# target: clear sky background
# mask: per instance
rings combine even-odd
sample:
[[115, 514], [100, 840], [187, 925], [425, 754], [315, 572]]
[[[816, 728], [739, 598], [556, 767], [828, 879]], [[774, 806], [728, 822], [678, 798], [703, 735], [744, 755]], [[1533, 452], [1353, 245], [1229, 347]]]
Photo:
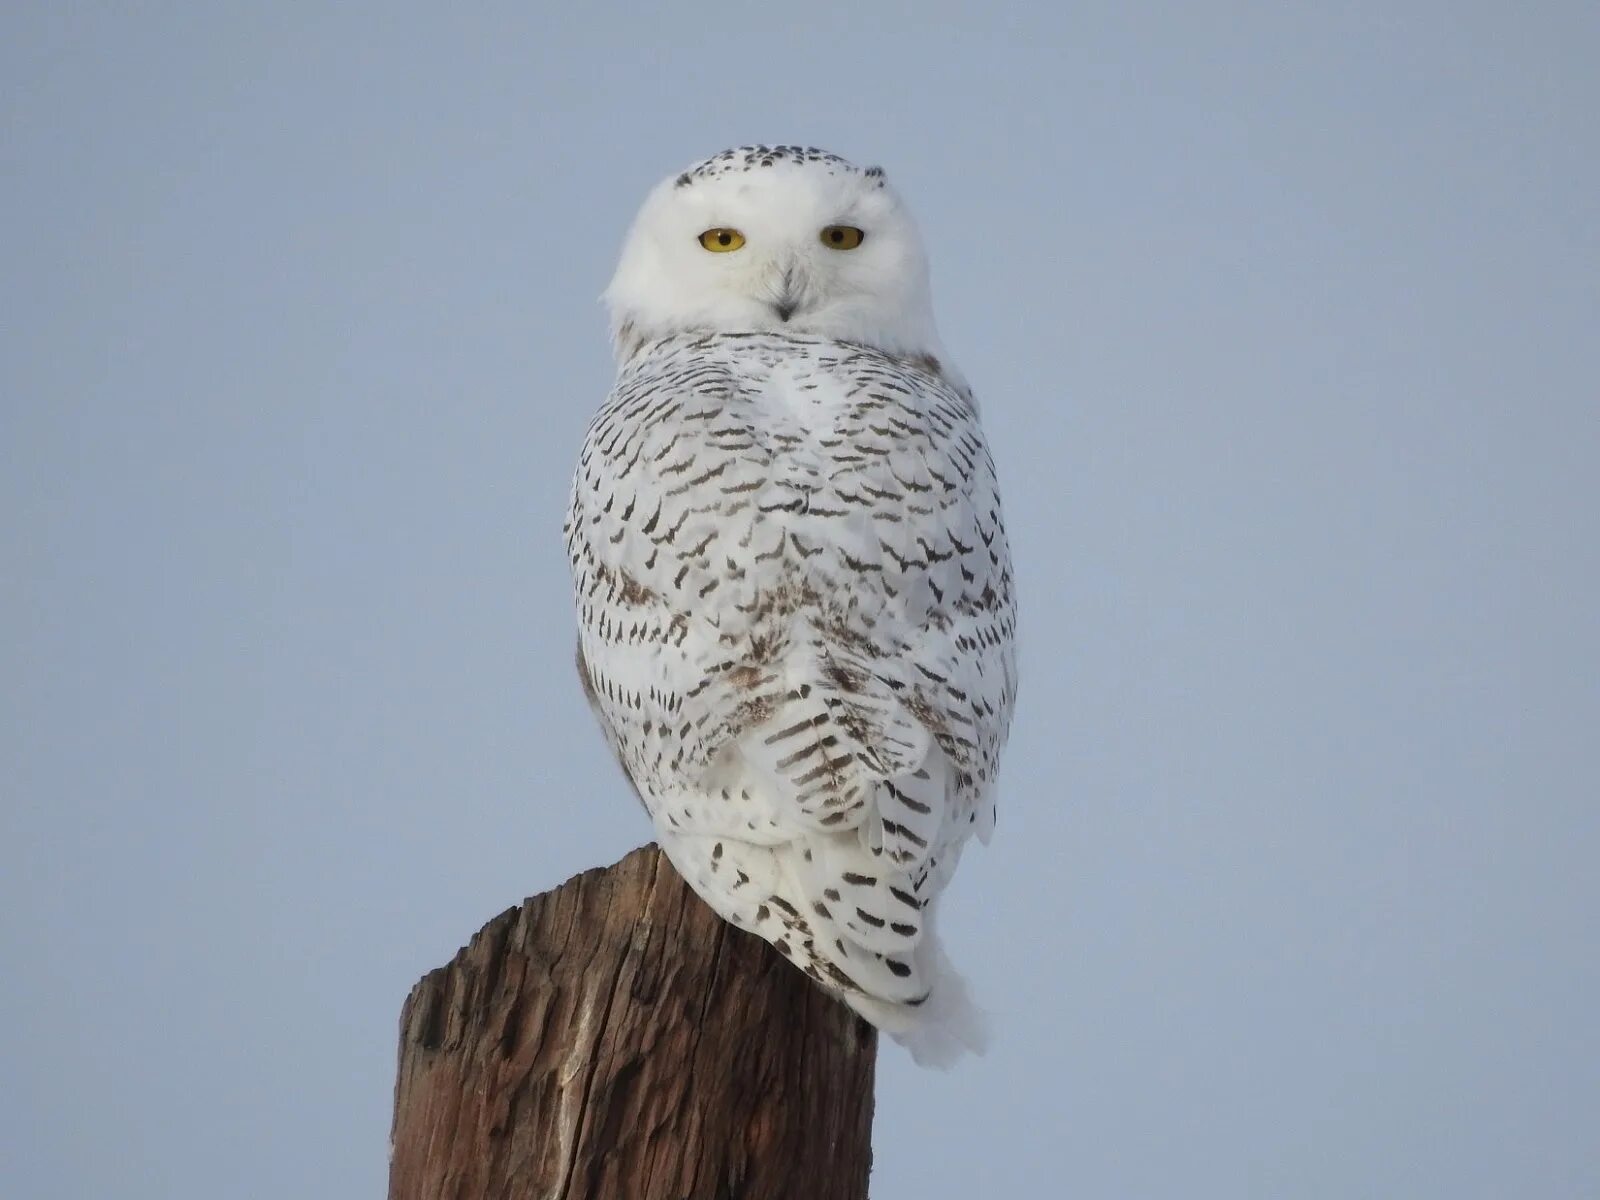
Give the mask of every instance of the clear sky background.
[[729, 144], [799, 140], [884, 166], [925, 226], [946, 345], [978, 389], [1005, 490], [1023, 603], [1022, 688], [993, 847], [967, 855], [945, 910], [950, 947], [995, 1017], [995, 1049], [949, 1074], [920, 1073], [891, 1045], [881, 1053], [874, 1194], [880, 1200], [968, 1197], [1593, 1197], [1600, 1194], [1600, 483], [1600, 6], [1374, 2], [1340, 4], [680, 5], [649, 12], [579, 5], [6, 4], [0, 43], [0, 1194], [19, 1200], [268, 1200], [382, 1195], [399, 1005], [412, 984], [501, 909], [646, 841], [648, 829], [595, 731], [571, 670], [572, 614], [559, 530], [571, 463], [613, 373], [598, 298], [634, 209], [655, 180]]

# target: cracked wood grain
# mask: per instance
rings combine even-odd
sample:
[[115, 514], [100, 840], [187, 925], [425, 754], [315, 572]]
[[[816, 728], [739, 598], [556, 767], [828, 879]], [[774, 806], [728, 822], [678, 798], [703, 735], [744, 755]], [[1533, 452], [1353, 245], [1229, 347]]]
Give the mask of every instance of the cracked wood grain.
[[403, 1006], [391, 1154], [390, 1200], [860, 1200], [867, 1195], [876, 1037], [871, 1028], [815, 986], [760, 939], [728, 926], [705, 907], [652, 845], [608, 868], [591, 870], [492, 919], [452, 961], [419, 981]]

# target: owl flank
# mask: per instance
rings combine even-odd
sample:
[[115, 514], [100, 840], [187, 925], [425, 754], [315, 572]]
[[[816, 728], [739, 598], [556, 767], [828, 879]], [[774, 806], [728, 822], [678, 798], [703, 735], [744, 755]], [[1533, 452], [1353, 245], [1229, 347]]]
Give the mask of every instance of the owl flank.
[[724, 919], [766, 939], [810, 977], [908, 1046], [919, 1062], [943, 1065], [984, 1043], [980, 1015], [941, 949], [934, 925], [939, 899], [971, 834], [986, 842], [994, 826], [996, 777], [1016, 694], [1013, 575], [992, 462], [971, 393], [939, 345], [920, 235], [883, 173], [811, 148], [751, 146], [723, 152], [661, 183], [643, 203], [606, 296], [619, 365], [615, 388], [587, 430], [565, 528], [579, 614], [579, 670], [604, 732], [649, 812], [664, 853], [700, 896]]

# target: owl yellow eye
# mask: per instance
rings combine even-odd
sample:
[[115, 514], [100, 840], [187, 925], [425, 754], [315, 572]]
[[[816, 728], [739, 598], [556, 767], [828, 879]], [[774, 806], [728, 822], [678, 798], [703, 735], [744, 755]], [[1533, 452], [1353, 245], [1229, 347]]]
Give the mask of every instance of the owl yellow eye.
[[699, 241], [705, 250], [715, 253], [725, 253], [739, 250], [745, 243], [745, 237], [736, 229], [721, 227], [707, 230], [699, 236]]
[[859, 247], [864, 239], [864, 231], [856, 227], [841, 225], [832, 225], [821, 230], [820, 239], [824, 245], [834, 249], [851, 250]]

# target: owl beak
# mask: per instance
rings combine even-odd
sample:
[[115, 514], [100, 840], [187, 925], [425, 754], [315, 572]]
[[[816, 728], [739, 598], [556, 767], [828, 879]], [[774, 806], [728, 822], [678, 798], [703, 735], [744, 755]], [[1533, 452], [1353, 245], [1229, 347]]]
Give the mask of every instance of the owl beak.
[[805, 288], [805, 282], [802, 274], [795, 264], [791, 263], [785, 266], [778, 280], [777, 294], [770, 306], [782, 322], [787, 322], [799, 310]]

